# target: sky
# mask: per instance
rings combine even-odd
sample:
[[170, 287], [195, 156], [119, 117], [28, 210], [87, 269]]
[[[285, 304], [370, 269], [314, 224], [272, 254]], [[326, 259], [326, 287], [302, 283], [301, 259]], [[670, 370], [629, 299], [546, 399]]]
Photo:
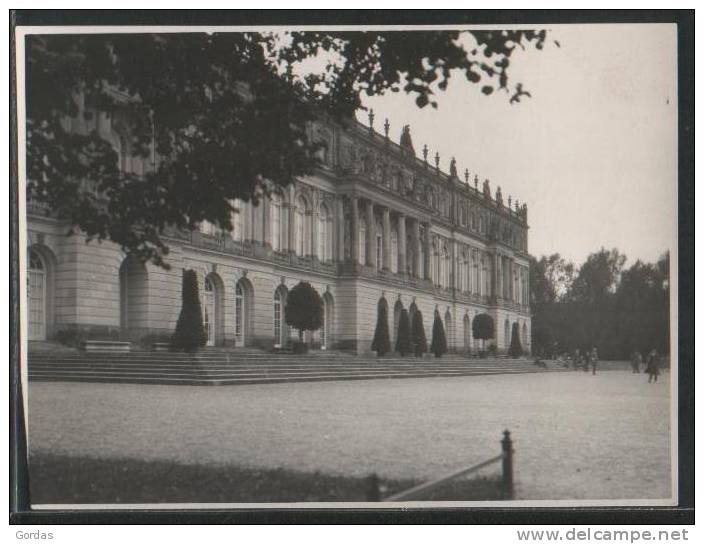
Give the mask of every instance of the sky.
[[[385, 117], [391, 124], [390, 136], [398, 141], [403, 124], [409, 124], [417, 154], [427, 143], [432, 158], [439, 151], [442, 170], [448, 171], [451, 158], [456, 156], [459, 173], [468, 168], [472, 176], [490, 180], [492, 192], [500, 185], [504, 200], [510, 195], [528, 204], [529, 252], [537, 257], [557, 252], [579, 265], [589, 253], [614, 246], [628, 257], [627, 266], [639, 259], [651, 262], [676, 245], [677, 157], [676, 33], [674, 25], [613, 25], [558, 25], [551, 28], [544, 51], [518, 51], [511, 57], [510, 81], [522, 83], [532, 96], [512, 105], [504, 92], [485, 97], [477, 85], [469, 84], [462, 75], [451, 79], [447, 91], [438, 93], [438, 109], [416, 107], [412, 96], [398, 93], [364, 99], [365, 105], [374, 109], [376, 130], [381, 131]], [[367, 114], [360, 111], [359, 120], [367, 124]]]

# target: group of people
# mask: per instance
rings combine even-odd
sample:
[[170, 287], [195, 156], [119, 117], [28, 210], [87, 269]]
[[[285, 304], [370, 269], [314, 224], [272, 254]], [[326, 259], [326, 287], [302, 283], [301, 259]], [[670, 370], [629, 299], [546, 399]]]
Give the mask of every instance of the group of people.
[[[649, 376], [648, 383], [656, 383], [660, 374], [661, 359], [658, 353], [655, 349], [652, 349], [646, 357], [645, 366], [645, 371]], [[643, 358], [640, 352], [636, 350], [631, 354], [631, 364], [633, 373], [640, 373], [643, 362]]]
[[593, 347], [591, 350], [587, 349], [583, 351], [576, 348], [572, 354], [566, 353], [558, 356], [557, 359], [565, 368], [571, 368], [574, 370], [583, 369], [585, 372], [591, 369], [592, 374], [596, 374], [599, 359], [598, 356], [597, 348]]
[[587, 349], [582, 351], [579, 348], [575, 349], [572, 356], [567, 356], [567, 367], [570, 363], [573, 370], [583, 369], [586, 372], [591, 369], [593, 375], [595, 375], [598, 367], [598, 355], [597, 348], [593, 347], [591, 350]]
[[[555, 357], [564, 368], [571, 368], [574, 370], [583, 370], [587, 373], [591, 368], [592, 374], [596, 374], [598, 367], [598, 358], [597, 347], [585, 350], [575, 349], [571, 354], [567, 352]], [[657, 382], [663, 365], [663, 359], [658, 353], [656, 349], [652, 349], [645, 357], [645, 363], [644, 372], [649, 375], [648, 383], [653, 383]], [[633, 373], [640, 373], [644, 363], [644, 359], [640, 352], [636, 350], [631, 355], [631, 365]], [[666, 367], [670, 361], [665, 361]]]

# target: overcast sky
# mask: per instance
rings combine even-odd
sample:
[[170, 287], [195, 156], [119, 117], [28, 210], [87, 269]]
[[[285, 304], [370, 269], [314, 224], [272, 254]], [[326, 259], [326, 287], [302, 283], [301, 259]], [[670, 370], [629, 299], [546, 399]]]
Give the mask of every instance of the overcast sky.
[[[667, 249], [674, 249], [676, 226], [677, 109], [676, 90], [676, 35], [674, 25], [565, 25], [553, 27], [545, 50], [516, 53], [512, 58], [511, 79], [522, 83], [533, 95], [512, 106], [503, 92], [487, 97], [461, 77], [451, 79], [447, 92], [438, 94], [438, 110], [416, 108], [413, 98], [403, 93], [364, 99], [376, 114], [375, 126], [380, 132], [385, 116], [391, 121], [391, 135], [397, 142], [403, 124], [410, 124], [414, 144], [418, 154], [426, 142], [432, 156], [439, 150], [442, 170], [448, 171], [451, 157], [456, 156], [459, 171], [490, 179], [492, 193], [499, 184], [505, 200], [510, 195], [529, 205], [529, 252], [537, 256], [557, 252], [578, 264], [599, 247], [616, 247], [628, 256], [627, 266], [639, 258], [652, 262]], [[560, 48], [552, 44], [552, 39], [560, 41]], [[360, 120], [366, 123], [366, 114], [359, 115]]]

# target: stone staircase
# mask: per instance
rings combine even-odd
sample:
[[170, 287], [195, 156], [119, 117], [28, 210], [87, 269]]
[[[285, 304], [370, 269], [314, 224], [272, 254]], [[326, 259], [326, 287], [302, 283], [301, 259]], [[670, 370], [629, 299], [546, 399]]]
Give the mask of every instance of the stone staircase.
[[443, 377], [497, 374], [514, 374], [565, 370], [549, 363], [547, 368], [540, 368], [527, 359], [470, 359], [457, 355], [446, 355], [439, 359], [390, 356], [381, 358], [370, 357], [364, 358], [341, 352], [314, 352], [304, 355], [295, 355], [288, 353], [271, 353], [249, 348], [240, 348], [236, 350], [206, 349], [194, 355], [181, 353], [136, 351], [125, 353], [87, 353], [63, 351], [52, 353], [47, 350], [30, 350], [28, 371], [31, 381], [55, 381], [195, 385], [235, 385], [316, 381]]

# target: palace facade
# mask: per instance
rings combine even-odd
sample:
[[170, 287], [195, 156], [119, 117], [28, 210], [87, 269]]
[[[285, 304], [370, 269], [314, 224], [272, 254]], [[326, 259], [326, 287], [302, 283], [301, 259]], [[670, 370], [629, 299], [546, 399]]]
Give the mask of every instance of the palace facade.
[[[318, 348], [370, 352], [379, 302], [387, 305], [393, 343], [401, 309], [413, 306], [422, 311], [429, 340], [435, 310], [444, 320], [450, 351], [473, 351], [481, 346], [472, 336], [471, 322], [478, 313], [489, 313], [495, 322], [497, 351], [507, 351], [513, 324], [518, 323], [523, 349], [530, 350], [531, 321], [528, 291], [527, 206], [504, 201], [499, 188], [492, 194], [489, 182], [467, 172], [459, 175], [453, 158], [448, 173], [441, 171], [439, 154], [428, 160], [427, 146], [418, 159], [406, 126], [399, 145], [389, 139], [387, 122], [384, 135], [355, 122], [343, 124], [320, 120], [309, 127], [312, 139], [323, 144], [320, 154], [321, 166], [314, 174], [261, 199], [258, 205], [236, 201], [232, 233], [219, 232], [213, 225], [203, 223], [197, 231], [167, 235], [169, 271], [128, 258], [113, 243], [87, 243], [81, 236], [67, 236], [67, 225], [57, 220], [47, 208], [27, 202], [29, 340], [49, 339], [68, 329], [111, 334], [135, 342], [147, 336], [172, 333], [181, 307], [182, 270], [196, 270], [209, 345], [285, 347], [292, 336], [285, 323], [286, 293], [301, 280], [307, 281], [322, 294], [325, 312], [324, 326], [308, 339]], [[153, 167], [155, 159], [131, 157], [122, 142], [118, 122], [97, 113], [90, 122], [118, 148], [122, 169], [137, 172]]]

